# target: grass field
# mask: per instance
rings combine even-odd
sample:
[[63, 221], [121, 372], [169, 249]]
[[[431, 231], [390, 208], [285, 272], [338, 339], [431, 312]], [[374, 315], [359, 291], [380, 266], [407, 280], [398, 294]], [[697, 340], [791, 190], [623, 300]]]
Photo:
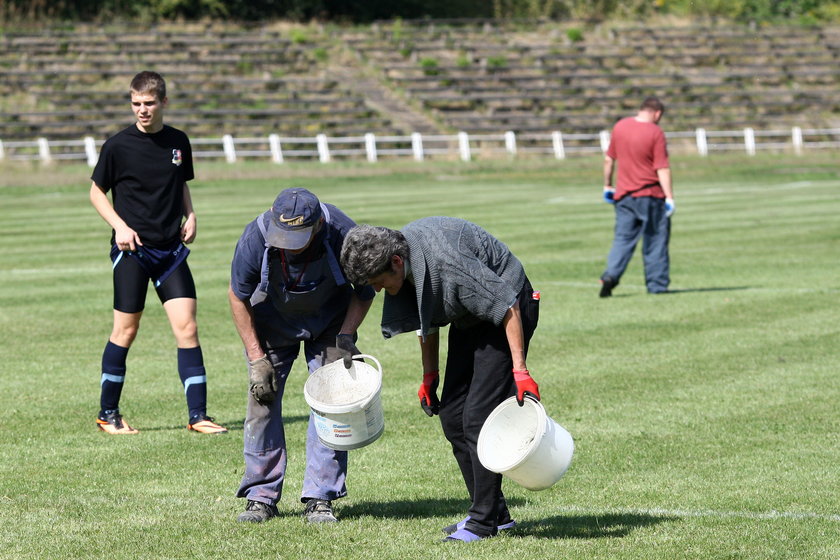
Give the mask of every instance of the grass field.
[[[598, 281], [611, 240], [612, 210], [600, 201], [600, 159], [480, 163], [239, 165], [201, 163], [192, 190], [198, 217], [198, 235], [190, 261], [198, 285], [200, 334], [209, 376], [210, 413], [231, 430], [227, 436], [199, 436], [185, 431], [186, 409], [175, 365], [174, 340], [153, 293], [129, 361], [121, 411], [141, 433], [132, 438], [113, 438], [96, 431], [101, 350], [110, 331], [111, 299], [108, 229], [88, 203], [89, 169], [70, 165], [48, 170], [11, 165], [0, 169], [0, 505], [0, 558], [227, 559], [277, 558], [290, 559], [540, 558], [585, 559], [840, 559], [838, 321], [840, 180], [834, 153], [799, 156], [672, 157], [678, 208], [673, 221], [671, 295], [647, 296], [638, 253], [612, 299], [598, 299]], [[359, 347], [383, 361], [386, 432], [378, 442], [350, 453], [349, 496], [336, 504], [340, 525], [314, 528], [303, 523], [299, 500], [307, 407], [301, 393], [306, 369], [297, 363], [285, 399], [291, 460], [279, 518], [255, 527], [234, 521], [245, 504], [233, 496], [242, 474], [241, 440], [247, 378], [225, 297], [231, 251], [244, 225], [270, 204], [279, 189], [305, 185], [361, 222], [398, 227], [422, 215], [447, 214], [478, 222], [508, 244], [522, 260], [536, 289], [542, 290], [541, 321], [528, 359], [549, 414], [575, 436], [576, 454], [568, 474], [548, 491], [529, 492], [509, 481], [504, 485], [518, 529], [497, 538], [468, 545], [439, 544], [440, 528], [462, 517], [468, 506], [466, 492], [437, 420], [425, 417], [415, 399], [420, 373], [418, 345], [411, 335], [385, 341], [378, 333], [379, 301], [363, 326]]]

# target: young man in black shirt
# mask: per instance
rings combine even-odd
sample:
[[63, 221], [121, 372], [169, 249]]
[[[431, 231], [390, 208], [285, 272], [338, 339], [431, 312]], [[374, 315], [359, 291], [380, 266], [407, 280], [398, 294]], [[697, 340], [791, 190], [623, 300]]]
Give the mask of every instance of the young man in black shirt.
[[[141, 72], [134, 77], [130, 86], [131, 106], [137, 122], [113, 136], [104, 144], [92, 176], [90, 199], [95, 209], [112, 228], [111, 257], [113, 263], [114, 311], [113, 329], [102, 356], [100, 411], [96, 421], [98, 428], [108, 434], [125, 435], [139, 433], [120, 416], [119, 402], [125, 378], [127, 353], [136, 336], [144, 307], [148, 281], [152, 281], [171, 325], [178, 346], [178, 370], [184, 387], [189, 413], [188, 430], [204, 434], [223, 433], [228, 431], [206, 415], [206, 376], [196, 323], [196, 289], [186, 258], [189, 252], [186, 246], [196, 237], [196, 219], [187, 182], [194, 178], [191, 146], [185, 133], [162, 123], [167, 100], [165, 80], [155, 72]], [[113, 202], [106, 196], [110, 190]]]

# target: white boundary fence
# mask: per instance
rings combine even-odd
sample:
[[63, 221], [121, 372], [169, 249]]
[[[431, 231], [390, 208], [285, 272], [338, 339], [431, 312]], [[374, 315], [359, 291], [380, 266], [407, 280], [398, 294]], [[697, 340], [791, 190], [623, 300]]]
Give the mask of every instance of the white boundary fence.
[[[320, 134], [315, 137], [281, 137], [275, 134], [264, 137], [235, 137], [228, 135], [218, 138], [199, 138], [191, 140], [195, 159], [223, 159], [230, 163], [251, 158], [267, 159], [278, 164], [294, 161], [319, 161], [323, 163], [339, 160], [365, 159], [372, 163], [382, 159], [411, 158], [417, 161], [440, 158], [457, 159], [464, 161], [501, 154], [513, 157], [532, 154], [563, 159], [570, 155], [600, 153], [607, 149], [610, 137], [609, 131], [591, 134], [535, 133], [516, 134], [510, 131], [500, 134], [471, 134], [460, 132], [454, 135], [423, 135], [416, 133], [406, 136], [366, 134], [362, 136], [332, 137]], [[804, 149], [840, 148], [840, 129], [806, 129], [794, 127], [787, 130], [756, 130], [752, 128], [729, 131], [708, 131], [702, 128], [691, 131], [666, 133], [670, 149], [694, 151], [703, 157], [713, 152], [740, 151], [753, 156], [759, 150], [791, 151], [800, 155]], [[86, 137], [79, 140], [52, 141], [42, 137], [34, 141], [0, 141], [0, 161], [39, 161], [46, 164], [62, 161], [84, 160], [91, 168], [96, 163], [99, 149], [104, 141]]]

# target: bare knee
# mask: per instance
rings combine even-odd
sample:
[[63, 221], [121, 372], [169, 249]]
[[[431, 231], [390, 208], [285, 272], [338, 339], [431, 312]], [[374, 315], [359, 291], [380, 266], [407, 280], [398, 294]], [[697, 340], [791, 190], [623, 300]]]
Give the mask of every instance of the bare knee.
[[127, 348], [131, 346], [136, 337], [139, 330], [139, 325], [117, 325], [115, 324], [111, 334], [110, 339], [114, 344]]
[[193, 319], [181, 323], [172, 325], [172, 329], [177, 342], [178, 346], [182, 348], [188, 348], [198, 346], [198, 333], [197, 322]]
[[137, 335], [139, 328], [141, 313], [124, 313], [114, 310], [114, 323], [110, 339], [113, 343], [123, 347], [130, 347]]
[[169, 300], [164, 303], [164, 308], [167, 314], [174, 336], [179, 347], [186, 348], [198, 346], [198, 332], [196, 318], [196, 304], [195, 299], [187, 298], [177, 298]]

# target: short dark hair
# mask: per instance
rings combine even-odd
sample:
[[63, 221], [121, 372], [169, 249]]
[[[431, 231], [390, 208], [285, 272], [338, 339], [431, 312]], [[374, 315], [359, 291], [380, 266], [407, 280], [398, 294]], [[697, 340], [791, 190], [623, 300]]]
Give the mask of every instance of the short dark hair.
[[650, 96], [645, 99], [642, 103], [640, 107], [641, 110], [650, 110], [656, 112], [664, 112], [665, 108], [664, 104], [658, 98], [654, 96]]
[[150, 71], [143, 71], [134, 76], [130, 85], [130, 94], [142, 94], [146, 93], [156, 95], [160, 101], [166, 98], [166, 83], [163, 77], [158, 73]]

